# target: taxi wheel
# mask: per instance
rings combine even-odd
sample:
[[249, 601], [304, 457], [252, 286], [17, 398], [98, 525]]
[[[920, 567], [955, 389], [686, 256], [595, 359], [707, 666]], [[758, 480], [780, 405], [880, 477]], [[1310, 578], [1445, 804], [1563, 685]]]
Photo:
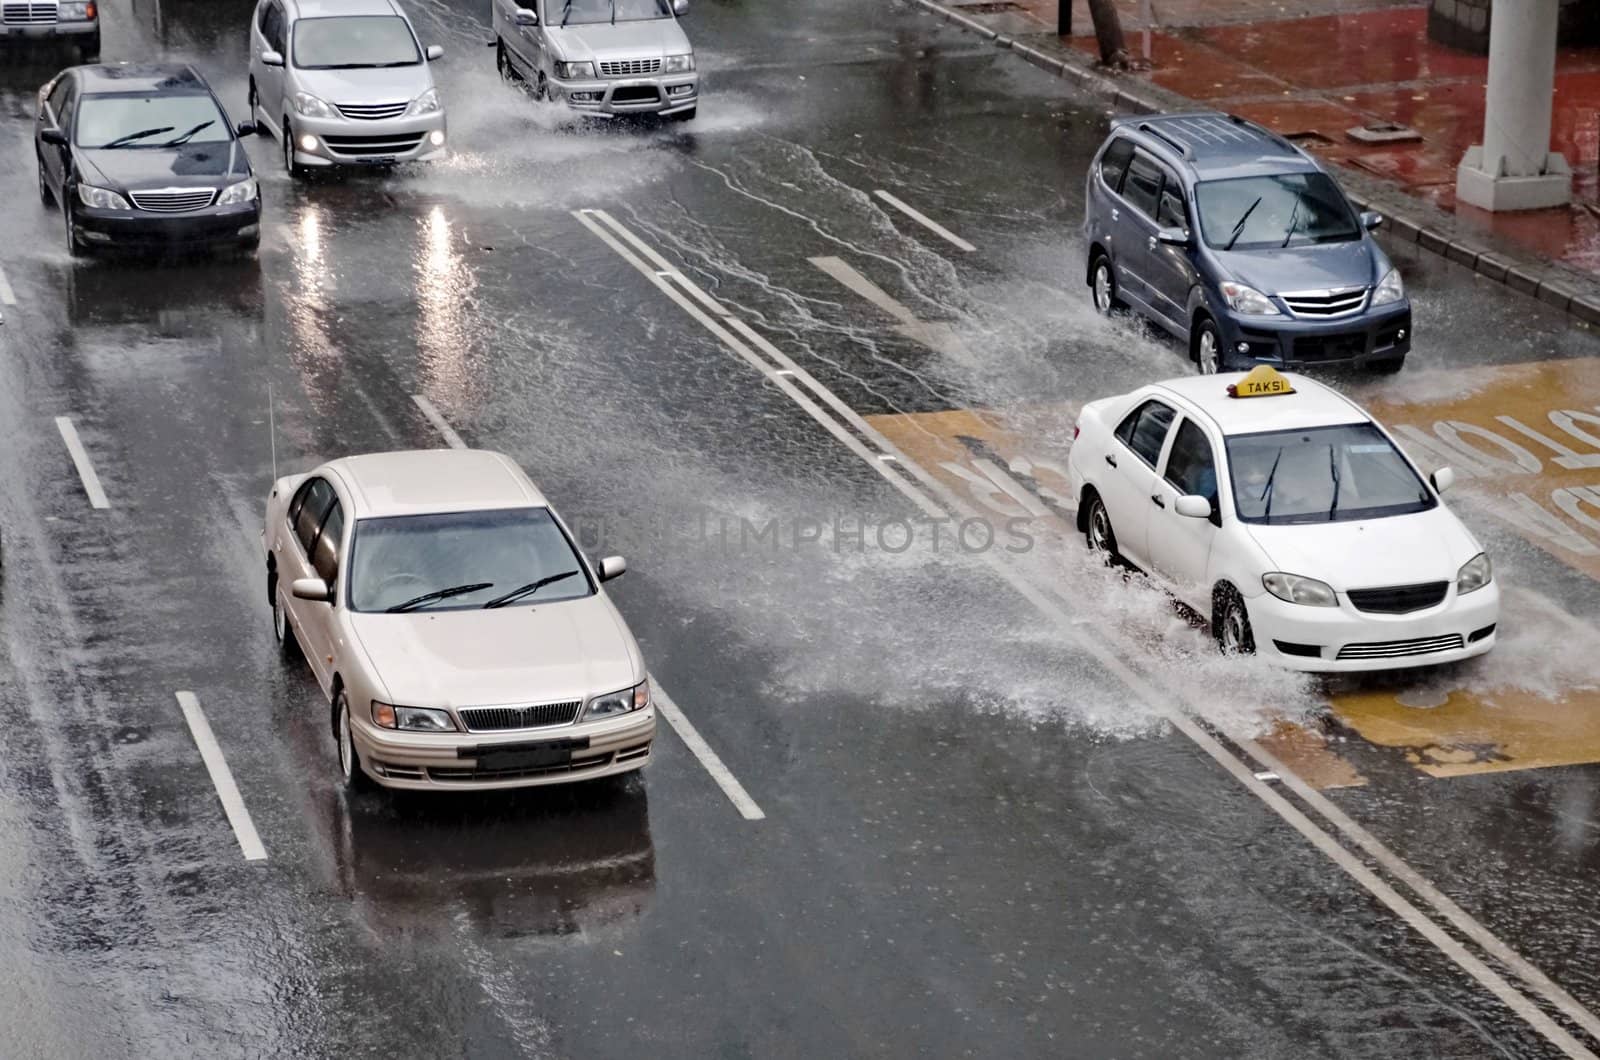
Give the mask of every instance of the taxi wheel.
[[1117, 309], [1122, 308], [1122, 304], [1117, 297], [1114, 275], [1109, 257], [1103, 253], [1096, 255], [1091, 267], [1090, 274], [1091, 290], [1096, 311], [1102, 315], [1107, 315]]
[[1221, 339], [1216, 324], [1208, 317], [1202, 316], [1197, 319], [1193, 330], [1191, 355], [1200, 375], [1216, 374], [1220, 369], [1221, 349]]
[[362, 769], [351, 733], [348, 700], [345, 690], [341, 687], [335, 697], [334, 709], [335, 719], [334, 725], [339, 768], [343, 785], [348, 791], [357, 792], [368, 790], [373, 786], [371, 780]]
[[1225, 586], [1217, 591], [1214, 607], [1213, 629], [1219, 649], [1225, 655], [1254, 655], [1256, 648], [1253, 632], [1244, 600], [1233, 586]]
[[1107, 509], [1099, 495], [1095, 493], [1090, 500], [1085, 520], [1085, 535], [1090, 551], [1102, 555], [1109, 566], [1119, 563], [1121, 558], [1117, 548], [1116, 540]]

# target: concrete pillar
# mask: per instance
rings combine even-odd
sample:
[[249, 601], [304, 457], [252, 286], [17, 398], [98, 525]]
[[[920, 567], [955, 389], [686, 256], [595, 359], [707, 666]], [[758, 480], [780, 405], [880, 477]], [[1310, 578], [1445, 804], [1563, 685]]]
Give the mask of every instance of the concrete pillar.
[[1495, 0], [1491, 14], [1489, 60], [1484, 143], [1470, 148], [1457, 170], [1457, 200], [1494, 211], [1537, 209], [1563, 205], [1571, 200], [1571, 172], [1565, 157], [1549, 150], [1550, 144], [1559, 0]]

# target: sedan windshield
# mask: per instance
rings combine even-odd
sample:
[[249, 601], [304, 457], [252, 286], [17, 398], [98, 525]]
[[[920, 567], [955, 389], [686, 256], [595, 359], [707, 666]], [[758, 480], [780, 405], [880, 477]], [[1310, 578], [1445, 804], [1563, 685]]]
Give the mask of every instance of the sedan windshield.
[[513, 599], [520, 605], [535, 605], [590, 595], [594, 591], [580, 559], [563, 530], [545, 507], [520, 509], [362, 519], [356, 523], [352, 543], [350, 607], [357, 611], [417, 610], [422, 611], [476, 609], [547, 578], [553, 581]]
[[1321, 172], [1301, 172], [1201, 182], [1196, 185], [1195, 196], [1201, 230], [1207, 245], [1217, 249], [1258, 249], [1359, 239], [1361, 232], [1343, 195], [1331, 178]]
[[1390, 440], [1371, 423], [1227, 437], [1227, 451], [1236, 511], [1243, 522], [1275, 524], [1346, 521], [1412, 513], [1430, 509], [1438, 502]]
[[661, 19], [671, 17], [667, 0], [548, 0], [548, 15], [558, 26]]
[[77, 111], [75, 138], [79, 146], [90, 148], [132, 148], [171, 147], [186, 143], [215, 143], [228, 141], [231, 135], [228, 122], [210, 95], [132, 94], [127, 95], [93, 94], [84, 97]]
[[349, 69], [414, 65], [420, 62], [420, 53], [411, 29], [403, 19], [395, 16], [340, 16], [298, 20], [294, 29], [294, 66], [303, 69]]

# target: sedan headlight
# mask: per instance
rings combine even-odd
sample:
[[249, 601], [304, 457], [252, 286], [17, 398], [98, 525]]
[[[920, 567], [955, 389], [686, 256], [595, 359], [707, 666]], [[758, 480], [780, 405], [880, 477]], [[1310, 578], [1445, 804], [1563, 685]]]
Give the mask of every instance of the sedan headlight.
[[251, 178], [231, 185], [223, 190], [217, 201], [218, 206], [239, 204], [254, 201], [258, 196], [258, 188], [255, 180]]
[[1266, 590], [1276, 597], [1287, 602], [1310, 606], [1337, 607], [1337, 596], [1331, 587], [1322, 581], [1280, 572], [1272, 572], [1264, 575], [1262, 581]]
[[123, 196], [111, 190], [85, 184], [78, 184], [77, 189], [78, 198], [84, 205], [95, 208], [114, 210], [130, 210], [129, 204]]
[[583, 715], [583, 720], [593, 720], [625, 714], [642, 709], [650, 704], [650, 688], [648, 679], [630, 688], [591, 699]]
[[413, 100], [406, 111], [407, 115], [415, 116], [436, 113], [442, 108], [435, 88], [430, 88]]
[[383, 728], [427, 732], [442, 732], [457, 731], [447, 711], [438, 709], [395, 706], [374, 700], [371, 705], [371, 715], [374, 723]]
[[97, 17], [96, 3], [92, 2], [63, 2], [58, 4], [58, 20], [63, 21], [94, 21]]
[[303, 116], [321, 118], [330, 118], [335, 116], [335, 111], [329, 104], [317, 97], [305, 92], [296, 92], [293, 98], [293, 105], [296, 112]]
[[695, 66], [693, 53], [681, 55], [670, 55], [663, 58], [662, 71], [668, 73], [675, 73], [693, 71]]
[[583, 79], [592, 79], [596, 76], [593, 63], [588, 61], [576, 62], [558, 62], [554, 63], [557, 77], [564, 80]]
[[1457, 595], [1463, 595], [1485, 587], [1492, 581], [1492, 565], [1486, 553], [1479, 553], [1459, 569], [1457, 577]]
[[1236, 312], [1246, 315], [1277, 315], [1279, 311], [1267, 296], [1251, 287], [1231, 281], [1224, 281], [1219, 285], [1227, 305]]
[[1371, 305], [1378, 306], [1398, 302], [1404, 298], [1404, 284], [1397, 269], [1391, 268], [1386, 274], [1375, 289], [1371, 301]]

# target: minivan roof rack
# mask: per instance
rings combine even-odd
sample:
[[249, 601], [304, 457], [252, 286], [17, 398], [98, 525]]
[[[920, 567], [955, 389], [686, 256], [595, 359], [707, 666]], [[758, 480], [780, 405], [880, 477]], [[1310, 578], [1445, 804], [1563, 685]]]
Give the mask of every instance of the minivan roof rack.
[[1230, 113], [1226, 115], [1229, 121], [1236, 125], [1252, 130], [1285, 148], [1291, 151], [1298, 152], [1298, 148], [1279, 133], [1241, 116]]
[[1139, 130], [1159, 139], [1180, 153], [1183, 158], [1190, 159], [1194, 157], [1192, 149], [1188, 144], [1173, 137], [1162, 130], [1154, 123], [1147, 121], [1138, 124]]

